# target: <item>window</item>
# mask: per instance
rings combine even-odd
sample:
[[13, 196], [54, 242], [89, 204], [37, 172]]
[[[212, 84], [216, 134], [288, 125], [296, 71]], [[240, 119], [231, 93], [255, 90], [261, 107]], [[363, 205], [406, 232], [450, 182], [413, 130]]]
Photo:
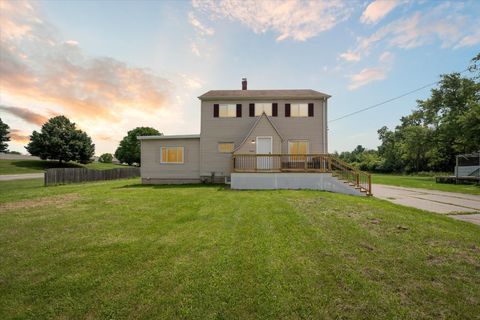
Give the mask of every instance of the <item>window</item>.
[[237, 117], [237, 106], [234, 104], [220, 104], [219, 107], [219, 117]]
[[267, 116], [272, 116], [272, 103], [256, 103], [255, 106], [255, 116], [261, 116], [264, 111]]
[[294, 155], [290, 157], [290, 161], [301, 161], [305, 160], [305, 156], [296, 156], [299, 155], [303, 155], [308, 154], [309, 150], [309, 142], [305, 140], [296, 140], [292, 141], [288, 141], [288, 151], [290, 155]]
[[161, 157], [160, 162], [163, 163], [168, 163], [179, 164], [184, 163], [184, 147], [170, 146], [166, 147], [161, 147]]
[[295, 104], [291, 104], [290, 111], [290, 116], [293, 117], [308, 117], [308, 104], [304, 103], [299, 103]]
[[218, 152], [223, 153], [232, 153], [234, 149], [234, 143], [230, 143], [230, 142], [228, 143], [219, 143], [218, 146]]

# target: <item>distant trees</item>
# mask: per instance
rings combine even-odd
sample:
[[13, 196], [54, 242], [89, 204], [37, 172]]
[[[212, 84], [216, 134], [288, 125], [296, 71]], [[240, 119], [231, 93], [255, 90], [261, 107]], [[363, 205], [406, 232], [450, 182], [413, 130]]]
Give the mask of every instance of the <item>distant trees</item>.
[[163, 135], [159, 131], [153, 128], [149, 127], [138, 127], [128, 132], [126, 136], [121, 141], [119, 146], [115, 152], [115, 157], [122, 163], [127, 163], [129, 166], [135, 163], [140, 164], [140, 142], [137, 138], [137, 136]]
[[417, 100], [418, 107], [411, 115], [401, 118], [401, 124], [391, 131], [384, 127], [378, 131], [382, 144], [379, 148], [379, 155], [385, 159], [385, 169], [389, 171], [453, 171], [456, 154], [480, 151], [480, 84], [473, 79], [461, 77], [458, 73], [443, 75], [438, 88], [432, 89], [431, 97], [425, 100]]
[[8, 146], [7, 142], [10, 141], [9, 132], [9, 126], [2, 121], [0, 117], [0, 152], [4, 152], [8, 151]]
[[358, 145], [354, 150], [350, 152], [346, 151], [339, 154], [339, 158], [343, 160], [352, 164], [359, 169], [365, 171], [377, 171], [381, 170], [381, 164], [382, 166], [381, 160], [376, 150], [371, 150], [367, 149], [360, 145]]
[[478, 81], [480, 77], [480, 54], [473, 59], [469, 70], [474, 73], [471, 78], [463, 77], [458, 73], [442, 75], [438, 87], [431, 90], [431, 96], [425, 100], [418, 100], [416, 109], [411, 114], [400, 119], [400, 123], [393, 131], [384, 126], [377, 131], [381, 143], [377, 151], [367, 150], [360, 146], [351, 152], [343, 152], [338, 156], [364, 170], [390, 172], [453, 171], [455, 164], [455, 155], [480, 151], [480, 85]]
[[95, 147], [90, 137], [84, 132], [76, 128], [75, 123], [70, 122], [70, 120], [64, 116], [57, 116], [48, 120], [42, 127], [40, 132], [34, 131], [30, 137], [30, 142], [26, 147], [27, 151], [32, 155], [37, 156], [44, 160], [48, 159], [57, 160], [61, 163], [71, 161], [76, 161], [82, 163], [90, 163], [94, 153]]
[[114, 156], [110, 153], [106, 153], [102, 154], [99, 158], [99, 162], [106, 163], [112, 163], [113, 157]]

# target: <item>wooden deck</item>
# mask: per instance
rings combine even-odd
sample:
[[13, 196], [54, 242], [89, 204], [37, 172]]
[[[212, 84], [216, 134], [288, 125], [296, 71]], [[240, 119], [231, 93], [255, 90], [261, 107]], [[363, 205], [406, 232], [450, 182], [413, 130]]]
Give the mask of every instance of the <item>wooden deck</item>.
[[241, 173], [259, 173], [300, 172], [332, 173], [332, 175], [367, 194], [371, 195], [371, 175], [361, 171], [332, 155], [326, 154], [300, 154], [296, 155], [288, 154], [235, 154], [232, 158], [232, 172]]

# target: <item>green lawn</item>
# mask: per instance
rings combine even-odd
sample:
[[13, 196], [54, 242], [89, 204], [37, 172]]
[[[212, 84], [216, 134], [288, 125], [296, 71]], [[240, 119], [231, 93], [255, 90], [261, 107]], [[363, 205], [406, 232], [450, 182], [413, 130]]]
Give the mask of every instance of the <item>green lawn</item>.
[[476, 185], [449, 184], [437, 183], [435, 181], [435, 177], [428, 177], [408, 175], [380, 174], [372, 174], [372, 183], [389, 185], [405, 187], [420, 188], [430, 189], [443, 191], [464, 193], [469, 194], [480, 194], [480, 186]]
[[79, 168], [84, 167], [92, 169], [102, 170], [114, 168], [125, 167], [120, 165], [95, 162], [84, 165], [75, 163], [60, 163], [56, 161], [26, 160], [5, 160], [1, 159], [0, 162], [0, 175], [12, 174], [33, 173], [43, 172], [45, 169], [49, 168], [66, 167]]
[[137, 179], [42, 188], [42, 180], [8, 181], [0, 184], [0, 319], [19, 318], [43, 319], [60, 318], [86, 318], [241, 319], [320, 319], [324, 318], [363, 319], [474, 319], [480, 311], [480, 227], [440, 215], [396, 205], [370, 197], [356, 197], [317, 191], [232, 191], [220, 186], [142, 186]]

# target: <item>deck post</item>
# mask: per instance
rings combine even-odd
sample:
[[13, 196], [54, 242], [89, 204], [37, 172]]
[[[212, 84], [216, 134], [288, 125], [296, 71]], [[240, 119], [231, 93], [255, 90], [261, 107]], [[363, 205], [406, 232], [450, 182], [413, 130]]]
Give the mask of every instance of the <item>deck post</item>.
[[368, 191], [367, 195], [371, 196], [372, 194], [371, 178], [371, 176], [369, 173], [368, 178]]

